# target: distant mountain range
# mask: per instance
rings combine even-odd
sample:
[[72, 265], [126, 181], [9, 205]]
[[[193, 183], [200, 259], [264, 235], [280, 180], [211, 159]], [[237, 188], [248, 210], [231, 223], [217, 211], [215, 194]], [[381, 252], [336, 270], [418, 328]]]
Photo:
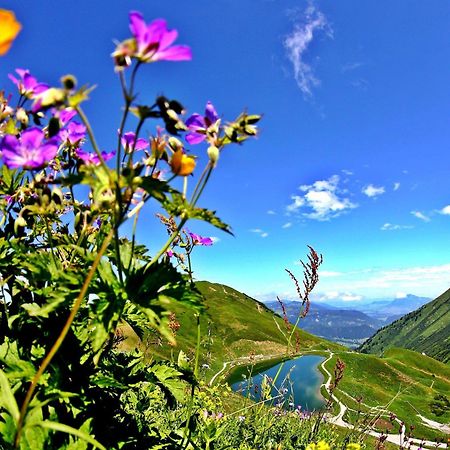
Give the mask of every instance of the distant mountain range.
[[[418, 297], [410, 294], [403, 298], [395, 299], [383, 299], [359, 302], [347, 302], [336, 300], [331, 304], [312, 302], [308, 315], [300, 321], [299, 327], [313, 334], [353, 348], [357, 347], [374, 334], [377, 330], [432, 300], [424, 297]], [[300, 304], [296, 301], [283, 301], [290, 322], [295, 323], [299, 313]], [[278, 301], [265, 302], [268, 307], [282, 316], [282, 308]]]
[[[313, 334], [351, 347], [356, 347], [382, 327], [384, 323], [367, 315], [360, 311], [334, 308], [319, 304], [312, 304], [307, 316], [301, 319], [298, 327]], [[287, 301], [283, 303], [286, 309], [288, 319], [291, 323], [295, 323], [299, 314], [300, 302]], [[281, 306], [278, 301], [266, 303], [267, 306], [275, 312], [281, 315], [283, 314]]]
[[436, 299], [428, 303], [381, 329], [360, 347], [360, 351], [366, 353], [383, 354], [386, 349], [393, 347], [401, 347], [410, 349], [420, 352], [449, 364], [450, 364], [450, 288]]

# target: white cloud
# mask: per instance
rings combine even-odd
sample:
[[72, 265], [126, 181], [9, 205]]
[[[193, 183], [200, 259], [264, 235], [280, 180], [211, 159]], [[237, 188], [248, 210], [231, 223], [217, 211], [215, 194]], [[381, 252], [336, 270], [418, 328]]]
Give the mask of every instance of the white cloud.
[[431, 219], [421, 212], [419, 211], [411, 211], [411, 214], [417, 218], [426, 222], [429, 222]]
[[446, 290], [450, 284], [450, 263], [431, 266], [417, 266], [389, 269], [391, 270], [375, 269], [344, 272], [338, 279], [325, 279], [320, 282], [322, 287], [325, 291], [348, 292], [359, 294], [364, 293], [365, 297], [371, 292], [376, 292], [378, 297], [382, 291], [385, 295], [394, 296], [396, 292], [405, 292], [432, 297], [438, 295]]
[[351, 171], [352, 170], [342, 169], [342, 173], [344, 173], [344, 174], [349, 176], [353, 175], [353, 172]]
[[322, 277], [337, 277], [342, 275], [342, 272], [332, 271], [328, 271], [322, 270], [324, 271], [319, 271], [319, 276]]
[[369, 185], [365, 187], [362, 191], [366, 196], [371, 197], [377, 197], [377, 196], [382, 194], [385, 193], [385, 188], [381, 186], [379, 187], [369, 184]]
[[396, 294], [396, 298], [398, 299], [402, 299], [407, 297], [407, 293], [403, 292], [397, 292]]
[[393, 188], [394, 191], [397, 191], [400, 187], [400, 182], [395, 182]]
[[327, 36], [332, 36], [332, 31], [324, 15], [314, 5], [310, 4], [305, 11], [300, 22], [295, 25], [293, 31], [284, 40], [284, 46], [287, 52], [287, 56], [293, 65], [295, 79], [300, 89], [306, 97], [312, 97], [312, 89], [321, 83], [314, 74], [312, 67], [305, 60], [305, 54], [314, 38], [315, 34], [319, 32], [324, 32]]
[[402, 230], [403, 229], [411, 229], [415, 227], [408, 225], [402, 225], [387, 223], [385, 223], [380, 229], [383, 231]]
[[305, 193], [303, 197], [295, 195], [290, 197], [295, 201], [286, 208], [288, 213], [293, 213], [298, 212], [301, 207], [309, 208], [310, 212], [304, 212], [303, 216], [307, 218], [321, 221], [325, 221], [338, 216], [350, 209], [358, 207], [348, 199], [342, 195], [346, 192], [339, 187], [340, 177], [337, 175], [333, 175], [327, 180], [319, 180], [310, 185], [303, 185], [298, 188]]
[[221, 238], [215, 236], [211, 236], [211, 239], [213, 242], [215, 244], [221, 241]]
[[321, 301], [333, 300], [350, 301], [359, 301], [363, 299], [362, 295], [355, 294], [351, 292], [346, 291], [342, 292], [338, 291], [329, 291], [319, 296], [318, 300]]
[[268, 210], [267, 213], [267, 214], [272, 215], [276, 215], [276, 212], [272, 210]]
[[263, 238], [265, 238], [269, 236], [270, 235], [266, 232], [259, 228], [253, 228], [255, 229], [250, 229], [249, 231], [258, 235]]
[[282, 225], [283, 230], [284, 229], [290, 228], [292, 226], [292, 222], [288, 222]]
[[296, 195], [292, 195], [291, 198], [294, 201], [286, 207], [286, 209], [288, 213], [294, 213], [298, 211], [305, 203], [304, 199], [300, 196]]
[[450, 215], [450, 205], [448, 205], [446, 206], [440, 210], [440, 213], [446, 215]]

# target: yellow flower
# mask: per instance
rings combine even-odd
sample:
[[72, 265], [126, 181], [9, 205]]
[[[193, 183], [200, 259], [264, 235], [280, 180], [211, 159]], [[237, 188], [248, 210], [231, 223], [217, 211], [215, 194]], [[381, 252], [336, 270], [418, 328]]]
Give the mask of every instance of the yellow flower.
[[357, 443], [350, 443], [346, 446], [346, 450], [361, 450], [361, 445]]
[[184, 154], [181, 149], [175, 152], [172, 157], [170, 164], [173, 173], [180, 176], [185, 176], [189, 175], [194, 171], [196, 164], [194, 157]]
[[312, 443], [307, 446], [306, 449], [307, 450], [331, 450], [330, 446], [324, 441], [320, 441], [316, 444]]
[[0, 56], [1, 56], [7, 53], [17, 35], [21, 29], [21, 24], [17, 21], [13, 12], [8, 10], [0, 9]]

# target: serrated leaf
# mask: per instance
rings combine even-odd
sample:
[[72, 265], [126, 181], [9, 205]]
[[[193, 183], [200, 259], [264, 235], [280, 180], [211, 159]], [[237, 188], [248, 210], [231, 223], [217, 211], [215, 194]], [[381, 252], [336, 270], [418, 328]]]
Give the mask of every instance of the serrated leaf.
[[202, 208], [194, 208], [189, 210], [188, 214], [189, 218], [202, 220], [209, 223], [214, 226], [232, 235], [231, 227], [225, 223], [220, 219], [216, 215], [217, 212]]
[[164, 203], [168, 201], [167, 194], [177, 195], [176, 194], [182, 195], [178, 191], [172, 188], [167, 182], [159, 180], [150, 176], [143, 177], [140, 185], [149, 195], [161, 203]]

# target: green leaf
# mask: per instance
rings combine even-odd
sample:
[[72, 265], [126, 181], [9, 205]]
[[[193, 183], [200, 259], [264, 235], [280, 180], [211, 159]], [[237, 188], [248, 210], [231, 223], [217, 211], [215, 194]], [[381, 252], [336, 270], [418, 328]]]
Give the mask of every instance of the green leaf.
[[80, 429], [76, 429], [68, 425], [56, 422], [46, 420], [34, 424], [34, 426], [38, 426], [43, 428], [66, 433], [77, 437], [87, 442], [97, 448], [102, 450], [106, 450], [106, 447], [105, 447], [86, 432]]
[[234, 234], [231, 231], [231, 227], [222, 221], [216, 216], [216, 213], [217, 212], [202, 208], [194, 208], [189, 210], [188, 214], [189, 218], [202, 220], [209, 223], [214, 226], [232, 235]]
[[183, 373], [172, 367], [166, 364], [162, 363], [153, 366], [150, 371], [155, 377], [158, 381], [158, 385], [162, 388], [166, 396], [169, 394], [171, 396], [179, 402], [180, 402], [185, 398], [186, 394], [186, 384], [181, 378], [183, 375]]
[[181, 195], [178, 191], [172, 188], [167, 182], [159, 180], [150, 176], [143, 177], [140, 185], [149, 195], [161, 203], [164, 203], [168, 201], [166, 194], [177, 194]]
[[68, 100], [69, 106], [76, 107], [83, 102], [89, 99], [89, 95], [96, 87], [95, 85], [91, 87], [84, 85], [75, 93], [68, 98]]
[[10, 385], [8, 379], [3, 371], [0, 368], [0, 406], [7, 410], [13, 419], [17, 425], [20, 415], [19, 408]]

